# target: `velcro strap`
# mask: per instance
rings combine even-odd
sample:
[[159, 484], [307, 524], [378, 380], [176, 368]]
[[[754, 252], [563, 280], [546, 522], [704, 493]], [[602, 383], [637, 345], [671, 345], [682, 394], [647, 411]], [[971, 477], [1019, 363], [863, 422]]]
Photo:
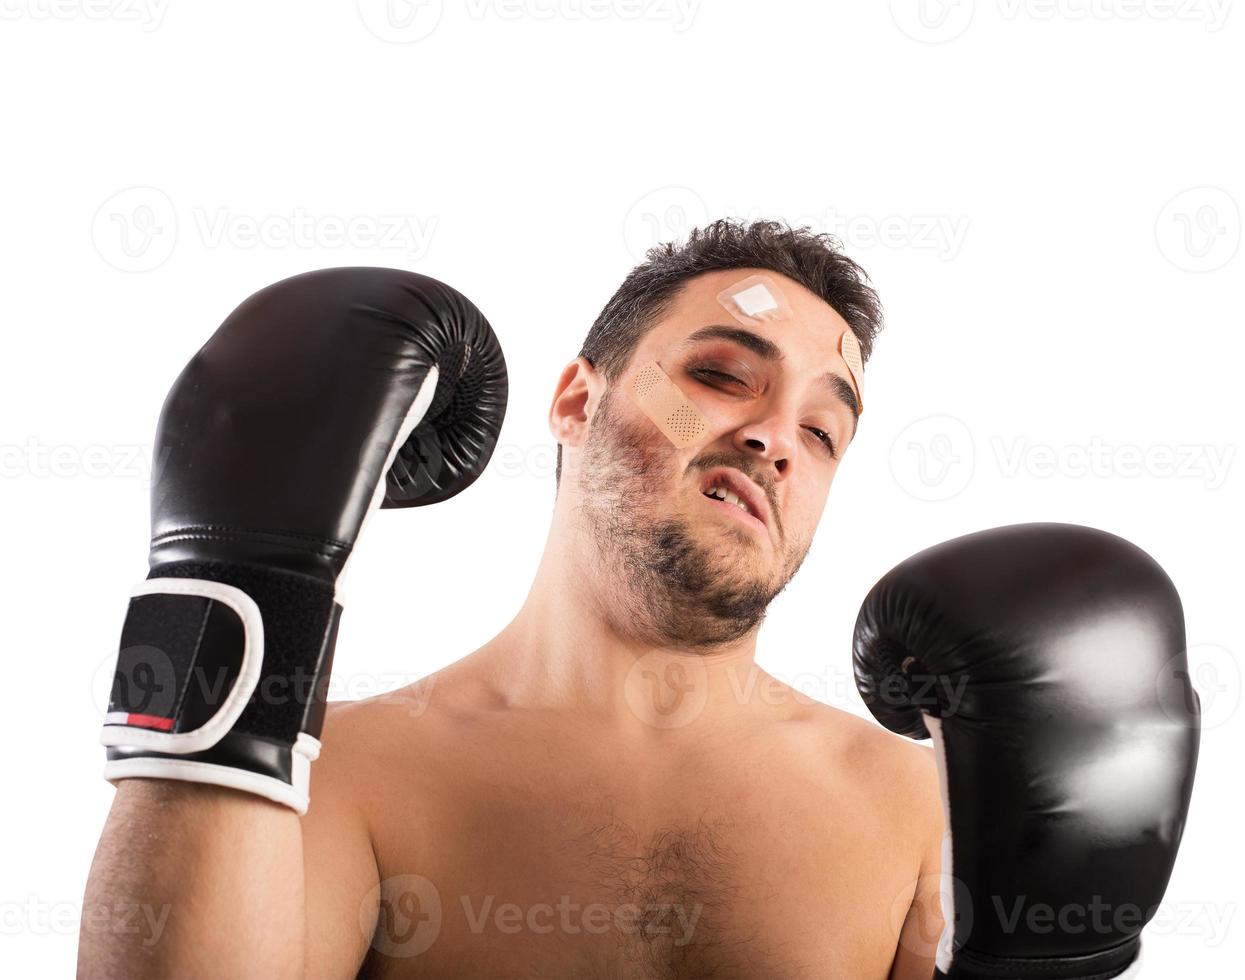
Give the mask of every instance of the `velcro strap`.
[[326, 691], [340, 611], [331, 582], [309, 575], [264, 566], [210, 561], [186, 561], [160, 564], [134, 592], [126, 619], [102, 741], [104, 745], [133, 747], [182, 756], [211, 748], [230, 730], [291, 747], [302, 734], [318, 737], [322, 726]]
[[242, 590], [221, 582], [179, 578], [151, 578], [139, 585], [132, 596], [123, 629], [102, 740], [105, 745], [132, 745], [175, 754], [196, 753], [212, 746], [238, 721], [260, 678], [264, 646], [263, 618], [255, 601]]

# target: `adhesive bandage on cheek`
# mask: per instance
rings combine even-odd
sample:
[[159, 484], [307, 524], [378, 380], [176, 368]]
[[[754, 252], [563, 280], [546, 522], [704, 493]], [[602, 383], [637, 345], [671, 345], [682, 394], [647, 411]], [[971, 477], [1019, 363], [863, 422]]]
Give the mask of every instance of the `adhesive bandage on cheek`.
[[784, 320], [792, 317], [791, 309], [776, 281], [770, 276], [755, 274], [738, 281], [717, 294], [716, 300], [738, 321], [749, 326], [760, 326], [769, 322]]
[[670, 441], [677, 449], [685, 449], [701, 441], [708, 431], [709, 425], [704, 417], [660, 367], [655, 360], [641, 368], [628, 388], [635, 403]]
[[853, 331], [849, 328], [842, 335], [840, 339], [840, 354], [850, 373], [857, 392], [858, 411], [863, 413], [863, 361], [861, 347]]

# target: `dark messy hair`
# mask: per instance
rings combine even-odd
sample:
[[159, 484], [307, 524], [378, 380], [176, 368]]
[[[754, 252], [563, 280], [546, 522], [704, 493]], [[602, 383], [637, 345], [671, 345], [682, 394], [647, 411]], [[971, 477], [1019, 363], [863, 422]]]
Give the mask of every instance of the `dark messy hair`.
[[[580, 352], [612, 384], [620, 378], [644, 334], [669, 310], [683, 285], [696, 275], [731, 268], [765, 268], [791, 278], [824, 300], [846, 321], [859, 342], [864, 360], [868, 362], [876, 335], [882, 327], [881, 303], [864, 270], [840, 251], [840, 242], [829, 234], [813, 232], [807, 225], [792, 229], [785, 221], [765, 220], [750, 222], [727, 218], [693, 230], [684, 243], [663, 243], [648, 250], [645, 261], [633, 268], [600, 313], [583, 342]], [[558, 444], [555, 483], [560, 485], [562, 446]]]

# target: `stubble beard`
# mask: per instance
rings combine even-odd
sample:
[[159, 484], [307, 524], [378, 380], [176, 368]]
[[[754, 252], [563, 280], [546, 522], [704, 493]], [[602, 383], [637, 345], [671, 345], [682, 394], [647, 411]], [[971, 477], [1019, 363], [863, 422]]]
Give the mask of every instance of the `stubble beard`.
[[737, 640], [762, 622], [768, 607], [798, 569], [808, 548], [787, 555], [777, 574], [767, 572], [773, 555], [744, 529], [732, 527], [727, 536], [715, 535], [713, 541], [681, 517], [658, 513], [664, 490], [678, 483], [671, 449], [649, 421], [634, 423], [620, 416], [613, 402], [613, 388], [608, 388], [591, 422], [583, 448], [580, 470], [581, 496], [576, 516], [587, 548], [583, 571], [592, 581], [599, 605], [614, 631], [645, 645], [678, 647], [703, 651]]

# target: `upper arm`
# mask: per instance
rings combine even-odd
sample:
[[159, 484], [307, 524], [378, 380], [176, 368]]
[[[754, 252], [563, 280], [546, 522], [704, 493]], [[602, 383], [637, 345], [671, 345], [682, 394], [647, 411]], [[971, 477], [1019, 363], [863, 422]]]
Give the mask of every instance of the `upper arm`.
[[377, 915], [379, 874], [359, 790], [366, 779], [365, 746], [350, 738], [345, 716], [351, 714], [351, 704], [330, 704], [326, 715], [321, 754], [312, 767], [310, 807], [302, 819], [307, 919], [306, 960], [308, 977], [356, 976], [371, 942], [371, 926]]
[[934, 972], [936, 951], [944, 923], [941, 905], [940, 891], [944, 818], [939, 782], [931, 750], [927, 747], [910, 746], [919, 750], [919, 756], [914, 755], [908, 787], [918, 826], [920, 861], [913, 896], [899, 930], [897, 947], [888, 980], [929, 980]]

